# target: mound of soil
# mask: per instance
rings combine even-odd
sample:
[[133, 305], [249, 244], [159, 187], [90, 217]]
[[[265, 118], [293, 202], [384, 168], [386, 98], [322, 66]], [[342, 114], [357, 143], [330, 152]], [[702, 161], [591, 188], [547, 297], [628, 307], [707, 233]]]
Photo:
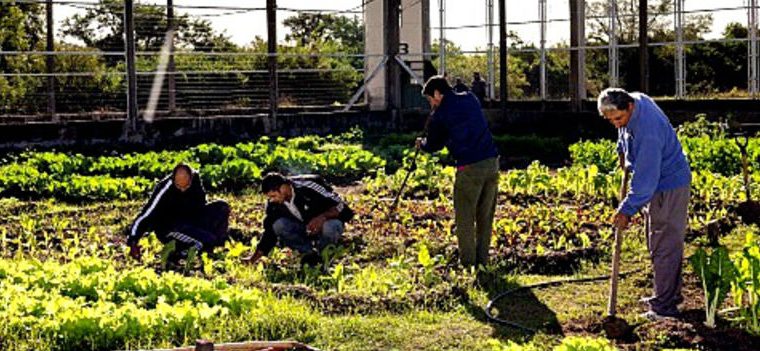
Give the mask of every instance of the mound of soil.
[[736, 226], [736, 218], [730, 216], [728, 217], [720, 218], [709, 222], [704, 226], [700, 228], [689, 229], [686, 234], [685, 238], [686, 242], [692, 242], [701, 237], [706, 237], [708, 240], [708, 245], [715, 247], [719, 245], [719, 239], [722, 237], [731, 233]]
[[527, 254], [520, 249], [505, 248], [494, 257], [503, 257], [509, 266], [531, 274], [562, 275], [571, 274], [579, 269], [583, 260], [597, 260], [602, 252], [601, 249], [595, 246], [590, 246], [592, 247], [575, 249], [567, 251], [553, 251], [543, 254]]
[[745, 224], [760, 224], [760, 203], [753, 201], [747, 201], [742, 203], [737, 207], [736, 212], [741, 218]]
[[716, 328], [709, 328], [704, 325], [704, 312], [700, 310], [691, 310], [684, 313], [682, 319], [674, 320], [668, 319], [643, 325], [636, 330], [637, 335], [643, 339], [658, 339], [662, 342], [657, 346], [672, 348], [698, 348], [702, 350], [734, 350], [741, 351], [760, 350], [760, 336], [753, 335], [744, 330], [731, 326], [726, 322], [719, 322]]

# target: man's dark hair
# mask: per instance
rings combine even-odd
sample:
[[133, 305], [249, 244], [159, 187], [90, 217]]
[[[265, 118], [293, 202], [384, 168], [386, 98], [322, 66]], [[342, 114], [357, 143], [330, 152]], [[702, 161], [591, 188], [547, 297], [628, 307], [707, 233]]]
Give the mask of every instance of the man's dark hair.
[[172, 172], [172, 177], [177, 176], [175, 175], [179, 172], [178, 171], [182, 170], [186, 171], [191, 178], [193, 177], [193, 172], [191, 166], [183, 162], [184, 163], [178, 163], [174, 168]]
[[434, 76], [429, 79], [426, 83], [423, 89], [423, 95], [434, 97], [434, 91], [438, 91], [441, 95], [451, 91], [453, 89], [447, 80], [443, 76], [437, 75], [439, 76]]
[[263, 177], [261, 185], [261, 190], [264, 194], [268, 193], [272, 191], [278, 191], [283, 184], [288, 184], [291, 182], [281, 174], [276, 172], [270, 172]]

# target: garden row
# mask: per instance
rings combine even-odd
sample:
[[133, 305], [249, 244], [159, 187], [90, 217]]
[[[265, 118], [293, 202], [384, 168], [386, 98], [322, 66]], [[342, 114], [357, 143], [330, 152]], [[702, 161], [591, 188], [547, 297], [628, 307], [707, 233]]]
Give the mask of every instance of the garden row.
[[[373, 322], [367, 318], [333, 319], [317, 312], [304, 303], [290, 297], [278, 297], [258, 289], [232, 286], [220, 279], [212, 280], [185, 277], [172, 273], [158, 275], [150, 269], [134, 268], [118, 271], [109, 262], [94, 258], [84, 258], [65, 264], [24, 260], [0, 260], [0, 348], [22, 350], [53, 350], [57, 351], [80, 350], [145, 349], [191, 344], [197, 338], [232, 341], [294, 339], [317, 345], [336, 345], [337, 334], [358, 332]], [[607, 340], [594, 338], [570, 337], [561, 341], [553, 350], [615, 350]], [[479, 349], [499, 351], [510, 350], [544, 350], [549, 345], [520, 345], [511, 341], [503, 342], [493, 339], [480, 341]]]
[[210, 190], [237, 191], [258, 183], [263, 171], [274, 170], [292, 174], [305, 173], [318, 173], [333, 181], [356, 180], [384, 166], [385, 161], [357, 144], [337, 138], [311, 136], [286, 140], [282, 138], [271, 140], [265, 137], [256, 142], [242, 143], [232, 146], [204, 144], [182, 151], [166, 151], [95, 157], [53, 152], [25, 152], [10, 160], [0, 167], [0, 194], [7, 196], [32, 197], [52, 197], [69, 200], [101, 200], [134, 198], [146, 193], [152, 186], [155, 180], [168, 174], [177, 163], [185, 162], [201, 171], [205, 185]]

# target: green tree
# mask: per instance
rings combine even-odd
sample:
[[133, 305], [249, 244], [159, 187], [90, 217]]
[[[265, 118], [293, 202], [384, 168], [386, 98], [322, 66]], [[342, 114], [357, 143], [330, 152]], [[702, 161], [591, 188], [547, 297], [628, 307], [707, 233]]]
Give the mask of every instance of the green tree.
[[[3, 4], [0, 8], [0, 50], [15, 51], [44, 50], [44, 22], [43, 7], [37, 4]], [[2, 76], [0, 80], [0, 110], [13, 109], [25, 100], [35, 90], [44, 83], [39, 77], [17, 76], [10, 77]], [[0, 55], [0, 71], [6, 73], [21, 73], [38, 72], [44, 66], [44, 58], [39, 55], [25, 55]]]
[[[673, 40], [675, 37], [673, 25], [673, 18], [674, 4], [673, 0], [662, 0], [657, 3], [649, 3], [647, 29], [651, 40]], [[619, 43], [635, 43], [638, 39], [638, 23], [639, 17], [638, 0], [618, 0], [616, 12], [617, 36]], [[587, 38], [590, 44], [608, 44], [609, 22], [608, 16], [611, 1], [605, 0], [593, 0], [588, 3], [587, 17], [592, 19], [589, 23], [589, 28], [587, 32]], [[687, 41], [701, 38], [704, 34], [708, 33], [712, 24], [712, 14], [686, 14], [684, 18], [684, 37]]]
[[[650, 48], [650, 76], [659, 78], [650, 82], [650, 93], [656, 95], [672, 95], [675, 90], [674, 56], [676, 49], [672, 46]], [[673, 25], [674, 4], [673, 0], [663, 0], [649, 5], [647, 26], [650, 42], [667, 42], [676, 40]], [[638, 0], [618, 0], [616, 13], [617, 33], [618, 44], [630, 44], [638, 42]], [[608, 16], [610, 1], [594, 0], [588, 4], [588, 17], [591, 18], [587, 37], [589, 45], [607, 45], [609, 41], [609, 21]], [[609, 79], [608, 49], [587, 50], [588, 77], [590, 84], [589, 94], [593, 96], [598, 93], [597, 88], [605, 88]], [[638, 48], [623, 48], [619, 49], [620, 85], [625, 88], [637, 90], [639, 77], [638, 66]], [[688, 14], [684, 16], [683, 40], [699, 40], [710, 31], [712, 23], [712, 14]], [[685, 49], [686, 55], [690, 58], [695, 47], [688, 45]]]
[[[689, 93], [712, 96], [729, 92], [735, 95], [746, 94], [747, 84], [747, 58], [748, 50], [746, 42], [712, 42], [692, 46], [687, 59], [688, 81]], [[727, 24], [722, 36], [727, 39], [742, 39], [747, 38], [748, 31], [744, 25], [735, 22]]]
[[[446, 44], [446, 70], [448, 78], [452, 83], [456, 78], [460, 78], [469, 85], [471, 81], [473, 72], [480, 72], [484, 79], [488, 79], [487, 75], [488, 71], [487, 59], [487, 55], [483, 54], [467, 54], [463, 53], [460, 47], [447, 39]], [[528, 85], [525, 73], [528, 64], [520, 56], [509, 56], [507, 72], [508, 94], [509, 99], [520, 99], [525, 97], [525, 90]], [[496, 56], [495, 59], [495, 72], [499, 73], [500, 67], [498, 56], [499, 48], [495, 47]], [[501, 88], [500, 82], [496, 78], [495, 83], [496, 97]], [[520, 43], [519, 39], [514, 33], [510, 33], [513, 43]], [[432, 45], [432, 52], [438, 52], [440, 44], [437, 42]], [[437, 57], [433, 57], [432, 60], [437, 69], [440, 63]]]
[[353, 54], [358, 54], [364, 52], [364, 29], [362, 21], [357, 17], [349, 17], [331, 14], [307, 13], [302, 13], [286, 18], [282, 23], [291, 31], [285, 37], [287, 41], [294, 42], [302, 46], [307, 46], [322, 42], [332, 41], [338, 43], [346, 53]]
[[[97, 6], [92, 7], [82, 14], [77, 14], [65, 20], [62, 26], [62, 33], [80, 40], [90, 47], [106, 51], [124, 50], [124, 40], [123, 1], [117, 0], [100, 0]], [[224, 33], [218, 33], [213, 30], [210, 21], [194, 18], [187, 14], [175, 14], [175, 24], [177, 28], [175, 43], [177, 48], [199, 51], [227, 51], [234, 50], [235, 46]], [[164, 7], [154, 5], [136, 4], [134, 8], [135, 34], [136, 46], [138, 50], [155, 51], [159, 50], [164, 43], [165, 33], [168, 26]]]

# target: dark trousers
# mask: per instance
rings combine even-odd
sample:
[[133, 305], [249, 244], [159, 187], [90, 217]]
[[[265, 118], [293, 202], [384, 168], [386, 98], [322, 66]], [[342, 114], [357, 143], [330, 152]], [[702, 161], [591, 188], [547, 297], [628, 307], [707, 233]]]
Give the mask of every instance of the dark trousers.
[[178, 251], [193, 247], [200, 251], [203, 250], [210, 252], [217, 246], [222, 246], [227, 239], [228, 233], [229, 218], [231, 211], [229, 205], [224, 201], [219, 200], [213, 202], [207, 203], [199, 216], [191, 221], [177, 223], [167, 232], [163, 235], [159, 235], [159, 239], [165, 243], [175, 239], [177, 246]]
[[454, 185], [455, 233], [458, 239], [460, 261], [463, 266], [487, 265], [498, 190], [499, 169], [498, 158], [490, 158], [469, 165], [457, 171]]

